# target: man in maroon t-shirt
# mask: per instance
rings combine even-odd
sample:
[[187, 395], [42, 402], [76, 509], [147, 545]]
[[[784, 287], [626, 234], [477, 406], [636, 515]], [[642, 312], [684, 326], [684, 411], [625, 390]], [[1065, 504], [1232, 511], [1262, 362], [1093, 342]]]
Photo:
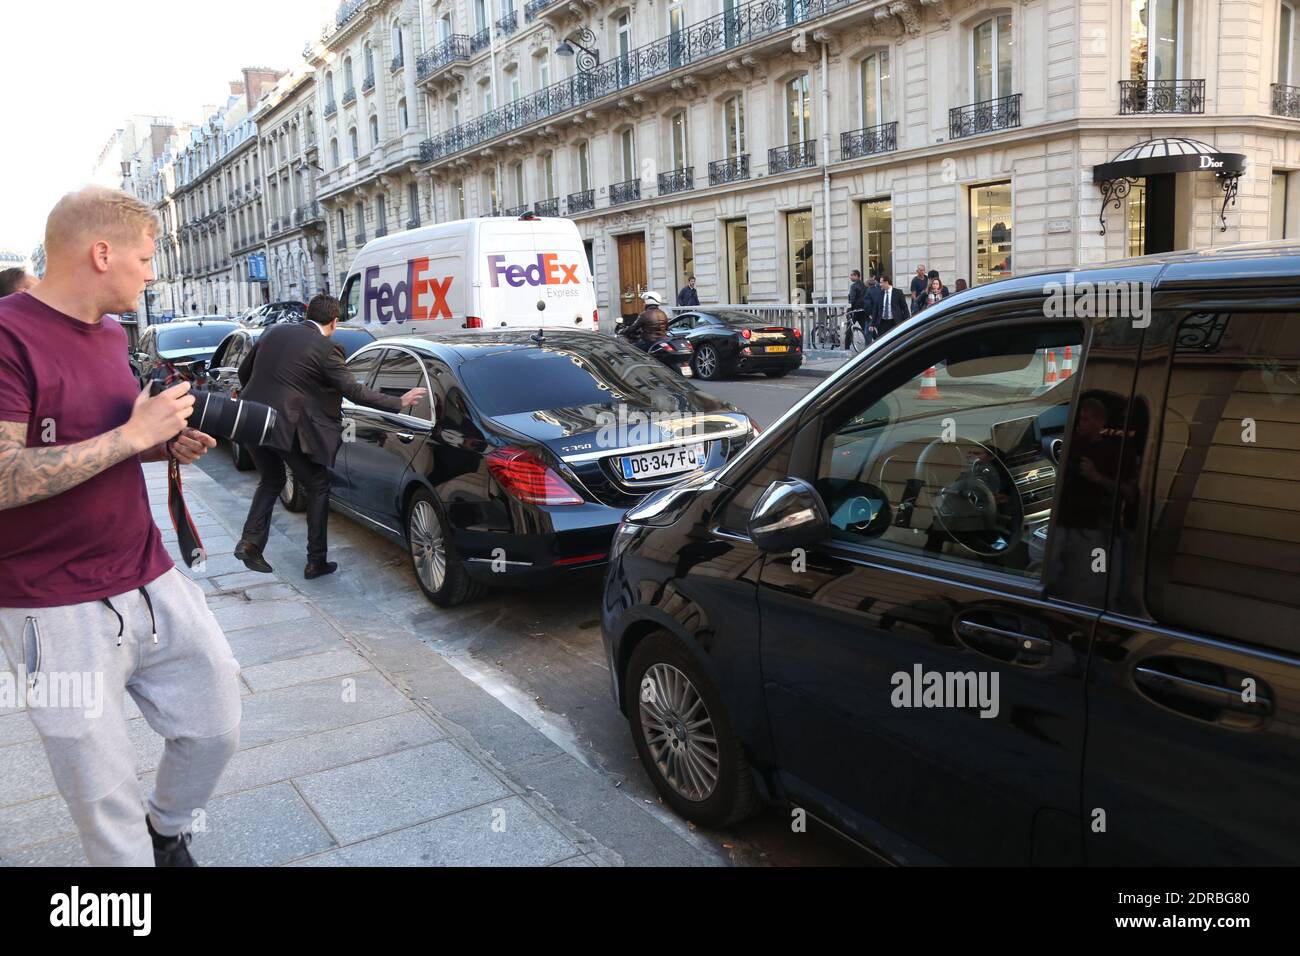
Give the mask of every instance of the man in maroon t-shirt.
[[[213, 438], [185, 426], [194, 401], [185, 382], [152, 397], [138, 390], [127, 361], [125, 332], [108, 314], [132, 310], [152, 275], [156, 220], [148, 207], [121, 192], [90, 186], [59, 201], [46, 225], [47, 276], [35, 290], [0, 299], [0, 642], [25, 688], [25, 701], [91, 865], [195, 865], [187, 849], [192, 814], [204, 805], [237, 745], [240, 710], [237, 662], [199, 587], [173, 565], [152, 518], [140, 461], [175, 459], [189, 464], [216, 444]], [[130, 692], [148, 723], [166, 739], [147, 813], [139, 798], [135, 749], [127, 731], [124, 693]]]

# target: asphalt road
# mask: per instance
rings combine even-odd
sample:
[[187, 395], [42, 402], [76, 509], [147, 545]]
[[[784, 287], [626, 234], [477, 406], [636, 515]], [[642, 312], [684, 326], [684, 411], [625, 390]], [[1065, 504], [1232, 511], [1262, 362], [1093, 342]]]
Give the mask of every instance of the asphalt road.
[[[612, 702], [599, 625], [600, 573], [589, 573], [558, 586], [529, 590], [498, 590], [464, 607], [445, 610], [418, 601], [394, 613], [419, 630], [432, 650], [479, 683], [574, 756], [613, 779], [618, 786], [650, 803], [659, 801], [638, 760], [626, 721]], [[871, 863], [866, 855], [810, 819], [806, 833], [793, 833], [788, 812], [773, 809], [726, 831], [695, 831], [720, 846], [737, 865], [858, 865]], [[330, 557], [341, 562], [340, 579], [409, 572], [409, 562], [402, 549], [335, 512], [331, 518], [335, 546]], [[790, 376], [775, 383], [762, 378], [702, 384], [707, 390], [747, 411], [764, 428], [821, 381], [813, 377]], [[202, 468], [237, 497], [249, 501], [256, 483], [256, 472], [237, 472], [224, 444], [203, 460]], [[303, 515], [286, 515], [277, 507], [278, 520], [303, 521]]]

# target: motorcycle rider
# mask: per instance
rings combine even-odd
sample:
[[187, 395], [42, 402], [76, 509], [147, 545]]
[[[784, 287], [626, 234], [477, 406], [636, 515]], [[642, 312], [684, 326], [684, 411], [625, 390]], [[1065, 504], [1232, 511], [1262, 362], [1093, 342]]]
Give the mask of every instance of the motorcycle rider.
[[659, 295], [651, 290], [641, 295], [645, 308], [635, 321], [623, 331], [624, 335], [638, 347], [647, 351], [654, 343], [667, 338], [668, 316], [660, 307], [662, 301]]

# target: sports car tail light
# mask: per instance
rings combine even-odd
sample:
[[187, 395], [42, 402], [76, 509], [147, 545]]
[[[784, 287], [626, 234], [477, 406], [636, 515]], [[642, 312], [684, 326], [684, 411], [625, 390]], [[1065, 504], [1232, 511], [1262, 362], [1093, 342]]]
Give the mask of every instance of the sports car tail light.
[[506, 445], [487, 454], [486, 461], [489, 471], [507, 493], [521, 502], [540, 505], [576, 505], [584, 503], [584, 499], [573, 490], [558, 474], [534, 454], [526, 450]]
[[798, 328], [793, 328], [793, 335], [795, 339], [801, 339], [801, 330]]
[[751, 338], [752, 334], [751, 330], [747, 328], [742, 328], [740, 331], [741, 337], [747, 340]]

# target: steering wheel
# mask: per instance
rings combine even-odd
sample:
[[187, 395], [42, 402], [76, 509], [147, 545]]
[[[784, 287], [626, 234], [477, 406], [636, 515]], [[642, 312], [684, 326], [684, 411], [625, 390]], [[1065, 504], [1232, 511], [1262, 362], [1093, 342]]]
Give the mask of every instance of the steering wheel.
[[930, 489], [936, 521], [940, 529], [954, 542], [980, 556], [996, 557], [1008, 553], [1022, 539], [1024, 520], [1023, 503], [1011, 473], [995, 452], [979, 442], [965, 439], [944, 440], [937, 438], [930, 441], [917, 459], [914, 474], [916, 486]]

